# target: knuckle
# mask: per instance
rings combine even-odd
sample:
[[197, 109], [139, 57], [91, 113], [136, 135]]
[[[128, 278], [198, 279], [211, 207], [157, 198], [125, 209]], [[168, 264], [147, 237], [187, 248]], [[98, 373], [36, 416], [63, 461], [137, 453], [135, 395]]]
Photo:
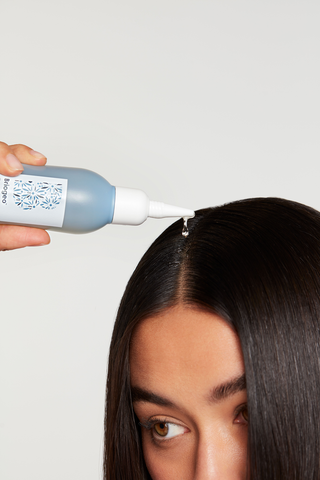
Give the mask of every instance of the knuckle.
[[16, 154], [21, 154], [28, 153], [30, 148], [25, 145], [21, 144], [13, 144], [15, 145], [10, 145], [11, 150]]
[[3, 142], [0, 142], [0, 156], [5, 156], [6, 154], [10, 152], [10, 146]]

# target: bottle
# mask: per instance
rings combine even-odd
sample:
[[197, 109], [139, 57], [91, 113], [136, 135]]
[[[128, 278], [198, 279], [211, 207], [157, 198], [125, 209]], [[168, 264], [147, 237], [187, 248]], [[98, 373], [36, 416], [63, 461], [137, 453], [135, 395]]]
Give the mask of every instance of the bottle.
[[137, 225], [142, 223], [149, 217], [157, 218], [172, 217], [194, 217], [194, 211], [151, 201], [143, 191], [129, 188], [113, 187], [101, 176], [94, 172], [85, 169], [50, 166], [44, 166], [38, 167], [25, 165], [23, 173], [15, 177], [7, 177], [0, 175], [0, 223], [5, 223], [30, 226], [70, 233], [86, 233], [94, 231], [108, 224]]

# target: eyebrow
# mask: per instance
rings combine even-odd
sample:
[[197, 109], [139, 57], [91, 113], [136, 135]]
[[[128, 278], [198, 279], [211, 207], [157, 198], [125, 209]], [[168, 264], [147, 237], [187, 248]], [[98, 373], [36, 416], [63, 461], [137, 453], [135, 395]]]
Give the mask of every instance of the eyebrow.
[[[215, 387], [211, 391], [208, 398], [211, 403], [216, 403], [221, 401], [237, 393], [246, 389], [246, 378], [245, 374], [241, 375], [241, 376], [234, 378]], [[158, 395], [153, 392], [143, 389], [137, 386], [133, 386], [131, 389], [132, 402], [143, 402], [150, 403], [161, 406], [176, 407], [176, 405], [170, 400], [164, 397]]]
[[209, 397], [212, 402], [218, 402], [231, 396], [246, 389], [246, 378], [245, 374], [244, 374], [231, 380], [221, 384], [213, 388]]

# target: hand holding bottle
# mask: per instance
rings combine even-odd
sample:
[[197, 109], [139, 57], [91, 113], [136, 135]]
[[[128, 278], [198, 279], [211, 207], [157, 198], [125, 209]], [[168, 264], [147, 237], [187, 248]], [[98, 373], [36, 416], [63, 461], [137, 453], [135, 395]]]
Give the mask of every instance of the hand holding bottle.
[[[22, 163], [30, 165], [41, 166], [46, 164], [46, 157], [39, 153], [24, 145], [18, 144], [9, 146], [6, 143], [0, 142], [0, 174], [12, 177], [22, 173], [23, 169]], [[50, 242], [50, 238], [48, 234], [45, 230], [36, 228], [8, 225], [0, 225], [0, 250], [8, 250], [26, 247], [27, 246], [38, 246], [47, 244]]]

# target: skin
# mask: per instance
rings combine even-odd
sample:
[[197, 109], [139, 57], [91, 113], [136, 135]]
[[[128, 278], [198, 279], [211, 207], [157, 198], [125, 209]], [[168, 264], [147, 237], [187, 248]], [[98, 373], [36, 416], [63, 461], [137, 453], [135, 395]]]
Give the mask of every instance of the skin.
[[[248, 418], [246, 407], [247, 399], [245, 385], [241, 380], [234, 384], [234, 380], [244, 376], [244, 362], [238, 337], [228, 324], [218, 316], [190, 307], [178, 306], [165, 311], [159, 316], [149, 318], [138, 324], [134, 332], [130, 349], [130, 369], [134, 411], [141, 425], [143, 453], [148, 470], [153, 480], [244, 480], [246, 476], [246, 467]], [[219, 388], [223, 384], [229, 384], [230, 388]]]
[[[30, 165], [43, 166], [46, 162], [46, 157], [42, 154], [33, 150], [25, 145], [18, 144], [12, 145], [8, 145], [4, 142], [0, 142], [0, 173], [1, 175], [13, 177], [22, 173], [23, 171], [23, 167], [22, 163]], [[47, 232], [44, 230], [36, 228], [7, 225], [0, 225], [0, 250], [9, 250], [26, 247], [27, 246], [38, 246], [50, 243], [50, 238]]]

